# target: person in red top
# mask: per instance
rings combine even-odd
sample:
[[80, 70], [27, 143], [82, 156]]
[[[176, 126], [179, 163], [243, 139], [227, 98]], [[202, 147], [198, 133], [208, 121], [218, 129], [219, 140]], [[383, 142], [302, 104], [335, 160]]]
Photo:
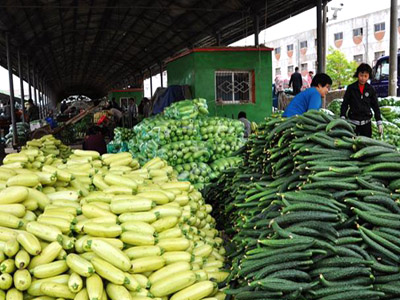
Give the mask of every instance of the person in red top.
[[87, 130], [87, 134], [84, 140], [82, 147], [83, 150], [93, 150], [99, 152], [101, 156], [102, 154], [107, 153], [107, 149], [105, 140], [100, 128], [97, 126], [92, 126]]
[[378, 130], [381, 135], [383, 134], [383, 128], [381, 115], [375, 90], [368, 82], [368, 81], [372, 74], [372, 69], [367, 63], [361, 63], [358, 67], [354, 76], [358, 80], [348, 86], [344, 96], [340, 114], [341, 118], [348, 118], [348, 121], [356, 126], [355, 134], [364, 136], [371, 137], [372, 133], [371, 120], [373, 115], [370, 109], [372, 109], [378, 126]]

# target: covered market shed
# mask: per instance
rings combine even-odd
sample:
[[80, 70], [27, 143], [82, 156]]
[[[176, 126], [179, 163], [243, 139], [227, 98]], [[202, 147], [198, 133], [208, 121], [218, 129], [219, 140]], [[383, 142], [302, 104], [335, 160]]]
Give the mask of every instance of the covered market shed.
[[[163, 70], [167, 59], [185, 51], [196, 48], [227, 45], [311, 8], [318, 6], [317, 13], [321, 22], [322, 7], [328, 0], [219, 0], [213, 1], [193, 0], [157, 1], [143, 0], [139, 1], [121, 0], [4, 0], [0, 5], [0, 64], [38, 89], [40, 95], [32, 95], [30, 90], [24, 92], [38, 103], [43, 111], [70, 95], [85, 95], [93, 99], [105, 96], [110, 90], [141, 86], [144, 79]], [[253, 44], [258, 47], [258, 33]], [[15, 95], [11, 87], [11, 99]]]

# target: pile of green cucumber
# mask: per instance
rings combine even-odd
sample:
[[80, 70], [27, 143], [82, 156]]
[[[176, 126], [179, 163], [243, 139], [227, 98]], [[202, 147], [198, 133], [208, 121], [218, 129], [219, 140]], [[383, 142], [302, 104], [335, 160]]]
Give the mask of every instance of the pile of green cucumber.
[[227, 249], [232, 266], [230, 276], [225, 280], [230, 284], [225, 293], [238, 300], [275, 299], [365, 300], [382, 299], [400, 299], [400, 163], [400, 154], [395, 147], [384, 142], [364, 137], [355, 136], [353, 126], [343, 120], [315, 110], [288, 119], [280, 118], [267, 119], [258, 129], [257, 135], [252, 135], [243, 152], [244, 159], [242, 166], [226, 171], [220, 179], [205, 190], [207, 201], [217, 207], [219, 225], [232, 242]]

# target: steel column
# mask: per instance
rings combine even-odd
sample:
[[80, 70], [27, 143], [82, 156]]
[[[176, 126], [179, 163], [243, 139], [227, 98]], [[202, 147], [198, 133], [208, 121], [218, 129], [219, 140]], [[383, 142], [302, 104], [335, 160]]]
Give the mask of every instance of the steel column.
[[35, 77], [36, 93], [34, 93], [37, 94], [36, 102], [37, 100], [36, 104], [39, 108], [39, 119], [43, 118], [41, 116], [40, 102], [39, 85], [39, 73], [36, 69], [36, 73], [37, 72]]
[[27, 59], [27, 73], [28, 87], [29, 95], [29, 99], [32, 99], [31, 83], [30, 68], [29, 56]]
[[390, 31], [390, 41], [389, 64], [389, 91], [388, 96], [397, 96], [397, 66], [398, 62], [397, 57], [397, 30], [398, 14], [397, 10], [398, 2], [397, 0], [391, 0]]
[[16, 122], [15, 109], [14, 96], [13, 77], [11, 61], [10, 49], [9, 40], [9, 35], [7, 32], [5, 34], [6, 44], [7, 66], [9, 75], [10, 96], [10, 112], [12, 125], [13, 133], [13, 138], [12, 143], [13, 147], [17, 145], [18, 143], [17, 129]]
[[37, 105], [37, 101], [36, 84], [36, 79], [35, 68], [33, 65], [32, 74], [32, 81], [33, 93], [35, 105]]
[[163, 67], [161, 62], [160, 64], [160, 76], [161, 86], [163, 89]]
[[323, 51], [322, 45], [323, 41], [322, 32], [322, 0], [316, 0], [317, 2], [317, 9], [316, 7], [317, 15], [317, 66], [317, 73], [321, 73], [322, 71], [322, 64], [323, 55], [322, 51]]
[[151, 94], [150, 99], [152, 97], [153, 93], [153, 86], [152, 77], [152, 73], [151, 68], [149, 69], [150, 75], [150, 90]]
[[327, 18], [327, 0], [323, 0], [322, 9], [322, 51], [321, 68], [321, 72], [325, 73], [326, 71], [326, 50], [327, 52], [326, 45], [326, 38]]
[[221, 34], [222, 33], [218, 32], [216, 34], [216, 40], [217, 46], [221, 46]]
[[20, 94], [22, 110], [22, 117], [23, 123], [25, 120], [25, 114], [24, 99], [25, 97], [24, 92], [23, 77], [21, 61], [20, 49], [18, 48], [17, 52], [18, 58], [18, 70], [20, 81], [20, 90], [21, 88]]
[[255, 44], [255, 46], [258, 47], [259, 45], [259, 16], [257, 13], [255, 16], [254, 14], [253, 20], [255, 39], [254, 38]]
[[43, 107], [44, 117], [47, 117], [48, 113], [48, 108], [45, 104], [45, 100], [44, 102], [45, 96], [45, 90], [44, 81], [44, 77], [42, 77], [41, 85], [42, 87], [42, 103]]

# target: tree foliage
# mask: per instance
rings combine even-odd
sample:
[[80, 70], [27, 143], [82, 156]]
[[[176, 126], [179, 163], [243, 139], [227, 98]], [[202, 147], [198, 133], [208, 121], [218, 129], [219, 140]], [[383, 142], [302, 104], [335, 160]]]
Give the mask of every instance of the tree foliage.
[[332, 87], [334, 89], [348, 85], [356, 80], [353, 77], [358, 65], [357, 62], [353, 61], [349, 62], [341, 51], [333, 49], [331, 46], [328, 51], [330, 52], [327, 56], [326, 73], [331, 77], [333, 82]]

